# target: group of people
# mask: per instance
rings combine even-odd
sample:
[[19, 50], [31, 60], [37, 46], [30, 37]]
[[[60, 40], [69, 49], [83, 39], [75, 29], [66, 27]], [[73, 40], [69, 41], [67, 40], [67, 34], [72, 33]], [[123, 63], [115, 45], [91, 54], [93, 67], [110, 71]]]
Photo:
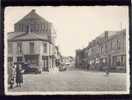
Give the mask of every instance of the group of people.
[[23, 83], [23, 76], [24, 70], [22, 69], [22, 65], [20, 64], [16, 65], [13, 65], [9, 67], [8, 72], [8, 83], [10, 88], [13, 88], [16, 83], [16, 87], [21, 87], [21, 86]]

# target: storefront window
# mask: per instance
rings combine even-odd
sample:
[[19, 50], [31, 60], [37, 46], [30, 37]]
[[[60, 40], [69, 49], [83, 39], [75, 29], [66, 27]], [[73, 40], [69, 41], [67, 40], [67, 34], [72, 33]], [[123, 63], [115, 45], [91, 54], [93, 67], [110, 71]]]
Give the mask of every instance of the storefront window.
[[97, 57], [96, 59], [96, 63], [99, 63], [99, 59]]
[[17, 57], [17, 62], [22, 62], [22, 57]]
[[36, 55], [26, 55], [25, 57], [25, 61], [30, 64], [33, 65], [38, 65], [38, 56]]
[[117, 61], [116, 63], [119, 67], [121, 64], [121, 56], [117, 56]]
[[102, 58], [102, 62], [105, 63], [106, 63], [106, 59], [104, 58]]
[[113, 65], [116, 65], [117, 60], [116, 62], [117, 59], [117, 56], [113, 56]]
[[113, 65], [122, 66], [126, 64], [126, 56], [124, 55], [120, 55], [118, 56], [113, 56]]

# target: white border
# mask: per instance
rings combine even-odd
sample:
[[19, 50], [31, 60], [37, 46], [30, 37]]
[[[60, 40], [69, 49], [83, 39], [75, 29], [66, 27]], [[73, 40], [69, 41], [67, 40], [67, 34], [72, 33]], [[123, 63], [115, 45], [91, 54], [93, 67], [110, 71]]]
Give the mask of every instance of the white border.
[[[5, 36], [4, 41], [4, 81], [5, 95], [108, 95], [113, 94], [117, 95], [124, 94], [130, 94], [130, 72], [129, 57], [129, 27], [128, 25], [128, 30], [126, 30], [126, 69], [127, 79], [126, 83], [127, 87], [125, 88], [128, 90], [124, 91], [96, 91], [98, 92], [94, 91], [81, 91], [83, 92], [79, 91], [74, 92], [76, 91], [69, 91], [55, 92], [51, 91], [53, 92], [28, 92], [30, 91], [26, 92], [10, 92], [8, 91], [8, 87], [7, 83], [8, 81], [7, 78], [8, 80], [7, 66], [6, 68], [7, 64], [7, 54], [8, 50], [7, 45], [7, 36], [4, 31], [4, 38]], [[129, 8], [128, 10], [128, 17], [129, 15]], [[35, 6], [30, 6], [33, 7]], [[129, 19], [128, 22], [129, 24]], [[19, 7], [21, 7], [20, 5]], [[28, 7], [27, 5], [26, 7]]]

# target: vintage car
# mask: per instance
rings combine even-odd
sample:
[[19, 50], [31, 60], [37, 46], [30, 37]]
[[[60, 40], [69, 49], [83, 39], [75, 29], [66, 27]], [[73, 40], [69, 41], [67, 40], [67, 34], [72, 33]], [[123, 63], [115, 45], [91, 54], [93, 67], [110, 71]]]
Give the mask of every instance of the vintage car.
[[59, 67], [59, 71], [66, 71], [67, 70], [66, 66], [62, 65], [60, 66]]
[[18, 64], [22, 65], [22, 67], [24, 70], [24, 74], [33, 73], [37, 74], [40, 73], [41, 73], [40, 67], [39, 69], [37, 66], [34, 66], [30, 64], [22, 62], [16, 62], [13, 64], [18, 65], [20, 65]]

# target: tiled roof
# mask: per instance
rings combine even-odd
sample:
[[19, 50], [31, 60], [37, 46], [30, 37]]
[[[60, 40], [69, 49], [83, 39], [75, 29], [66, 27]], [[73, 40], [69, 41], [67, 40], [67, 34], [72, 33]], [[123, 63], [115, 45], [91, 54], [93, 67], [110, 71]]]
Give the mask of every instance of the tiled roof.
[[42, 34], [30, 33], [25, 33], [18, 35], [8, 40], [15, 41], [21, 41], [21, 40], [23, 41], [26, 40], [24, 41], [29, 40], [46, 40], [47, 41], [48, 40], [48, 36], [46, 34]]
[[23, 22], [21, 23], [29, 21], [33, 22], [34, 21], [38, 23], [50, 23], [36, 13], [35, 10], [33, 10], [30, 12], [19, 21], [15, 24], [19, 23]]

